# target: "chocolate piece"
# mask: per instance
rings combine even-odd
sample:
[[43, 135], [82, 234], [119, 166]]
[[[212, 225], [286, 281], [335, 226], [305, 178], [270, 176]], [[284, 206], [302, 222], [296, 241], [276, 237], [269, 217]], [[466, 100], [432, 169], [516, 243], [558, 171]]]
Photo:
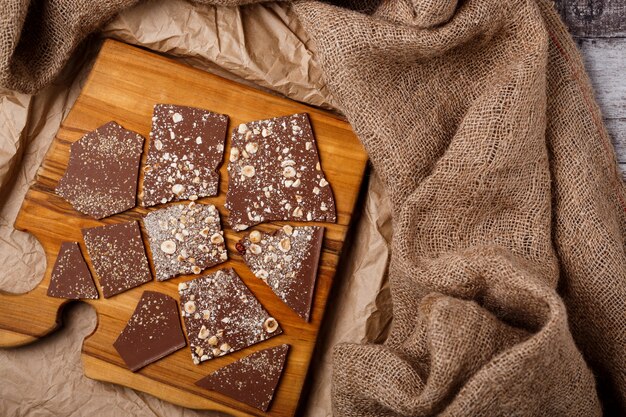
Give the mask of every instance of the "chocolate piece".
[[47, 295], [52, 297], [72, 299], [98, 299], [98, 293], [87, 265], [82, 255], [77, 242], [63, 242], [53, 268], [50, 283], [48, 288]]
[[277, 321], [269, 315], [252, 293], [245, 285], [233, 269], [225, 269], [179, 284], [180, 301], [194, 364], [242, 349], [282, 333]]
[[200, 387], [218, 392], [263, 411], [267, 411], [272, 400], [274, 393], [282, 374], [289, 346], [285, 344], [259, 351], [245, 357], [217, 370], [195, 383]]
[[56, 193], [65, 199], [78, 211], [98, 219], [122, 212], [135, 206], [140, 159], [143, 148], [144, 138], [136, 133], [123, 128], [115, 122], [110, 122], [88, 133], [71, 145], [68, 166], [56, 189]]
[[268, 284], [275, 294], [301, 317], [308, 322], [312, 304], [320, 254], [323, 241], [324, 228], [316, 226], [294, 227], [287, 225], [273, 234], [267, 234], [257, 231], [253, 231], [241, 241], [243, 248], [242, 253], [244, 260], [255, 276], [261, 279]]
[[93, 266], [99, 278], [104, 298], [110, 297], [147, 282], [152, 279], [142, 239], [138, 222], [134, 221], [91, 228], [82, 230], [84, 240]]
[[144, 224], [147, 231], [157, 280], [163, 281], [181, 274], [199, 274], [202, 270], [223, 262], [228, 259], [224, 238], [220, 226], [220, 216], [215, 206], [191, 203], [187, 204], [178, 204], [150, 212], [144, 218]]
[[155, 104], [152, 120], [151, 142], [144, 171], [143, 190], [143, 205], [147, 207], [172, 201], [194, 200], [200, 197], [216, 195], [219, 183], [217, 169], [223, 158], [224, 144], [229, 117], [201, 109], [167, 104]]
[[172, 297], [153, 291], [145, 291], [138, 303], [133, 314], [113, 345], [130, 370], [134, 372], [184, 347], [186, 343], [180, 322], [176, 301]]
[[307, 113], [299, 114], [243, 124], [233, 130], [228, 169], [229, 173], [229, 185], [225, 207], [230, 210], [229, 222], [234, 230], [242, 230], [259, 223], [276, 220], [311, 221], [336, 222], [336, 211], [332, 191], [322, 171], [315, 141]]

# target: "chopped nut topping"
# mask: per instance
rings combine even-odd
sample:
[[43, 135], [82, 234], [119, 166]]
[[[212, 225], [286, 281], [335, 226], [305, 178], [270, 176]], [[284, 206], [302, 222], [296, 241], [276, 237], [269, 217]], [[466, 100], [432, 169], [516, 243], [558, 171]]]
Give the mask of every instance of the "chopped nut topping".
[[214, 233], [211, 237], [210, 239], [212, 244], [220, 244], [224, 242], [224, 238], [223, 238], [222, 234], [218, 233]]
[[260, 246], [256, 244], [252, 243], [249, 247], [250, 252], [254, 254], [260, 254], [262, 250]]
[[161, 150], [163, 146], [162, 142], [158, 139], [154, 141], [154, 145], [157, 150]]
[[283, 252], [288, 252], [291, 248], [291, 242], [289, 238], [285, 238], [281, 240], [279, 244], [279, 249]]
[[[202, 325], [202, 326], [198, 334], [198, 338], [202, 339], [206, 339], [209, 335], [209, 332], [205, 325]], [[200, 353], [199, 355], [201, 355]]]
[[209, 346], [217, 346], [218, 342], [218, 338], [214, 335], [208, 339]]
[[234, 162], [238, 160], [239, 158], [240, 152], [238, 148], [232, 148], [230, 152], [229, 160], [232, 162]]
[[195, 265], [191, 267], [193, 274], [200, 274], [202, 270], [201, 268], [196, 265]]
[[187, 301], [184, 306], [184, 309], [186, 313], [193, 314], [196, 310], [196, 306], [194, 301]]
[[261, 240], [262, 236], [260, 232], [256, 230], [255, 230], [251, 232], [250, 231], [249, 240], [253, 243], [259, 243]]
[[250, 165], [247, 165], [243, 167], [241, 171], [242, 175], [249, 178], [253, 177], [255, 174], [255, 169], [254, 167]]
[[224, 352], [228, 352], [231, 348], [229, 344], [228, 343], [224, 343], [220, 346], [220, 350]]
[[181, 114], [176, 112], [177, 113], [174, 113], [172, 117], [174, 122], [174, 123], [178, 123], [183, 120], [183, 118]]
[[294, 217], [302, 217], [303, 215], [303, 211], [300, 207], [296, 207], [293, 211], [293, 213], [292, 213]]
[[178, 289], [179, 291], [187, 289], [188, 286], [187, 285], [185, 282], [182, 282], [178, 284]]
[[172, 186], [172, 192], [177, 196], [183, 193], [185, 189], [186, 188], [182, 185], [180, 184], [176, 184]]
[[263, 324], [263, 329], [269, 333], [272, 333], [278, 329], [278, 322], [272, 317], [268, 317]]
[[324, 187], [328, 185], [328, 182], [323, 178], [321, 179], [320, 179], [319, 183], [320, 187]]
[[247, 125], [243, 123], [238, 126], [238, 133], [242, 133], [241, 134], [245, 133], [248, 129]]
[[174, 241], [170, 240], [165, 240], [167, 241], [162, 242], [160, 246], [160, 248], [164, 253], [169, 254], [174, 254], [176, 250], [176, 244]]
[[258, 144], [255, 142], [248, 142], [245, 146], [246, 151], [250, 154], [254, 154], [257, 152], [258, 148]]
[[283, 226], [283, 230], [287, 235], [291, 235], [293, 232], [293, 227], [289, 225], [285, 225]]
[[288, 166], [284, 168], [283, 172], [283, 176], [287, 178], [292, 178], [296, 176], [296, 171], [293, 167], [289, 166]]

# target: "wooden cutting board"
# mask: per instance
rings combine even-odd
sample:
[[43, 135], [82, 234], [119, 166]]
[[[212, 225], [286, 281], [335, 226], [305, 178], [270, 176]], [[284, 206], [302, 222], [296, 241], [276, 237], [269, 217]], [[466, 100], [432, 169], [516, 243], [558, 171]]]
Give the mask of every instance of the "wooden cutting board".
[[[112, 345], [130, 317], [142, 293], [146, 290], [159, 291], [178, 299], [177, 284], [194, 276], [183, 276], [164, 282], [153, 281], [111, 298], [86, 301], [97, 310], [98, 324], [93, 334], [85, 339], [82, 351], [85, 374], [90, 378], [124, 385], [186, 407], [219, 410], [235, 415], [293, 416], [296, 412], [330, 291], [366, 168], [367, 156], [348, 123], [329, 113], [247, 87], [189, 67], [146, 51], [108, 39], [104, 44], [81, 94], [57, 134], [37, 174], [36, 181], [27, 194], [15, 223], [15, 228], [34, 234], [46, 252], [47, 268], [42, 281], [33, 291], [22, 295], [0, 294], [0, 346], [15, 346], [29, 343], [55, 330], [60, 324], [60, 313], [67, 301], [46, 296], [52, 268], [62, 241], [78, 241], [91, 268], [81, 233], [81, 228], [141, 219], [147, 210], [139, 207], [100, 221], [78, 213], [65, 201], [54, 194], [54, 190], [67, 165], [70, 145], [86, 133], [111, 120], [148, 138], [154, 103], [169, 103], [199, 107], [229, 115], [230, 123], [225, 155], [229, 154], [230, 130], [242, 122], [304, 112], [309, 114], [318, 144], [323, 169], [334, 191], [338, 216], [337, 224], [322, 224], [326, 229], [311, 319], [307, 324], [278, 299], [267, 286], [253, 276], [233, 247], [245, 233], [236, 233], [227, 226], [228, 212], [223, 208], [228, 182], [226, 164], [222, 165], [219, 196], [198, 201], [216, 204], [222, 216], [230, 260], [207, 271], [225, 267], [233, 267], [271, 315], [277, 318], [284, 331], [282, 335], [226, 356], [194, 365], [187, 347], [134, 373], [128, 370]], [[196, 387], [194, 382], [216, 369], [255, 351], [284, 343], [291, 346], [284, 374], [268, 414], [222, 395]], [[260, 225], [261, 230], [278, 229], [284, 222]]]

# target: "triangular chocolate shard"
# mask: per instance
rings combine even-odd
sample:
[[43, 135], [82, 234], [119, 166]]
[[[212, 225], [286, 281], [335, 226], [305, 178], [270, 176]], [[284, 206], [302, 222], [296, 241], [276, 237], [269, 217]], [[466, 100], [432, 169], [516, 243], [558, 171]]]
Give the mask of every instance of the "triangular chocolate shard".
[[80, 139], [71, 145], [69, 161], [65, 172], [56, 189], [56, 193], [72, 204], [75, 210], [93, 217], [99, 219], [133, 208], [136, 204], [136, 197], [140, 160], [143, 149], [144, 138], [134, 132], [125, 129], [115, 122], [110, 122], [86, 134]]
[[253, 225], [274, 220], [336, 222], [336, 208], [331, 187], [322, 169], [312, 128], [307, 113], [301, 113], [292, 115], [242, 124], [233, 130], [228, 168], [229, 182], [225, 205], [230, 212], [228, 221], [235, 231], [244, 230]]
[[273, 234], [267, 234], [254, 230], [240, 242], [243, 247], [241, 251], [244, 260], [253, 273], [267, 284], [279, 298], [305, 320], [309, 321], [323, 239], [324, 228], [316, 226], [294, 227], [287, 225]]
[[126, 326], [113, 345], [130, 370], [134, 372], [184, 347], [186, 343], [181, 326], [176, 302], [172, 297], [153, 291], [145, 291], [142, 296]]
[[98, 293], [92, 277], [87, 265], [82, 255], [77, 242], [63, 242], [62, 244], [53, 269], [47, 295], [53, 297], [71, 299], [98, 299]]
[[191, 350], [192, 359], [195, 364], [242, 349], [282, 333], [279, 323], [267, 312], [233, 269], [224, 269], [213, 273], [179, 284], [180, 303]]
[[289, 346], [284, 344], [275, 347], [262, 350], [254, 353], [217, 370], [195, 383], [200, 387], [218, 392], [263, 411], [267, 411], [272, 400], [274, 393], [282, 374]]

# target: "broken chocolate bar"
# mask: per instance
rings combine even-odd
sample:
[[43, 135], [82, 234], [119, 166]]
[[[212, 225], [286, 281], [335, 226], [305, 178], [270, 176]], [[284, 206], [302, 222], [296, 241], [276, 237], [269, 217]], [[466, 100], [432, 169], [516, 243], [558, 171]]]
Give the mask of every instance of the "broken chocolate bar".
[[180, 303], [191, 350], [192, 358], [195, 364], [242, 349], [282, 333], [281, 329], [277, 321], [271, 317], [233, 269], [226, 269], [179, 284]]
[[149, 237], [149, 242], [157, 280], [163, 281], [181, 274], [199, 274], [202, 270], [223, 262], [228, 259], [223, 233], [220, 226], [220, 216], [215, 206], [191, 203], [187, 204], [177, 204], [150, 212], [143, 219], [145, 227]]
[[256, 352], [219, 369], [195, 383], [200, 387], [218, 392], [263, 411], [267, 411], [272, 400], [279, 381], [283, 372], [286, 357], [289, 349], [289, 345], [284, 344]]
[[186, 343], [182, 330], [176, 301], [172, 297], [153, 291], [145, 291], [142, 296], [127, 324], [113, 345], [130, 370], [134, 372], [184, 347]]
[[136, 199], [139, 165], [144, 142], [144, 138], [133, 132], [123, 128], [115, 122], [110, 122], [88, 133], [71, 145], [68, 166], [56, 189], [56, 193], [70, 203], [78, 211], [93, 217], [99, 219], [133, 208], [136, 204]]
[[50, 283], [48, 288], [47, 295], [53, 297], [71, 299], [98, 299], [98, 293], [92, 277], [87, 265], [81, 253], [79, 246], [77, 242], [63, 242], [62, 244], [52, 271]]
[[143, 189], [143, 206], [151, 206], [171, 201], [192, 200], [203, 197], [216, 195], [219, 183], [219, 177], [217, 170], [223, 158], [224, 144], [228, 123], [227, 116], [196, 108], [166, 104], [157, 104], [154, 108], [150, 137], [151, 141], [144, 172]]
[[229, 222], [234, 230], [242, 230], [259, 223], [276, 220], [336, 222], [336, 210], [331, 188], [322, 171], [315, 141], [307, 113], [241, 124], [233, 132], [228, 168], [229, 176], [229, 184], [225, 207], [230, 210]]
[[307, 321], [309, 320], [323, 239], [324, 228], [315, 226], [293, 227], [287, 225], [273, 234], [267, 234], [254, 230], [240, 242], [243, 246], [242, 255], [244, 260], [255, 276], [261, 279], [272, 289], [275, 294], [302, 318]]
[[152, 279], [142, 239], [138, 221], [96, 227], [82, 230], [85, 243], [93, 266], [99, 278], [105, 299], [147, 282]]

